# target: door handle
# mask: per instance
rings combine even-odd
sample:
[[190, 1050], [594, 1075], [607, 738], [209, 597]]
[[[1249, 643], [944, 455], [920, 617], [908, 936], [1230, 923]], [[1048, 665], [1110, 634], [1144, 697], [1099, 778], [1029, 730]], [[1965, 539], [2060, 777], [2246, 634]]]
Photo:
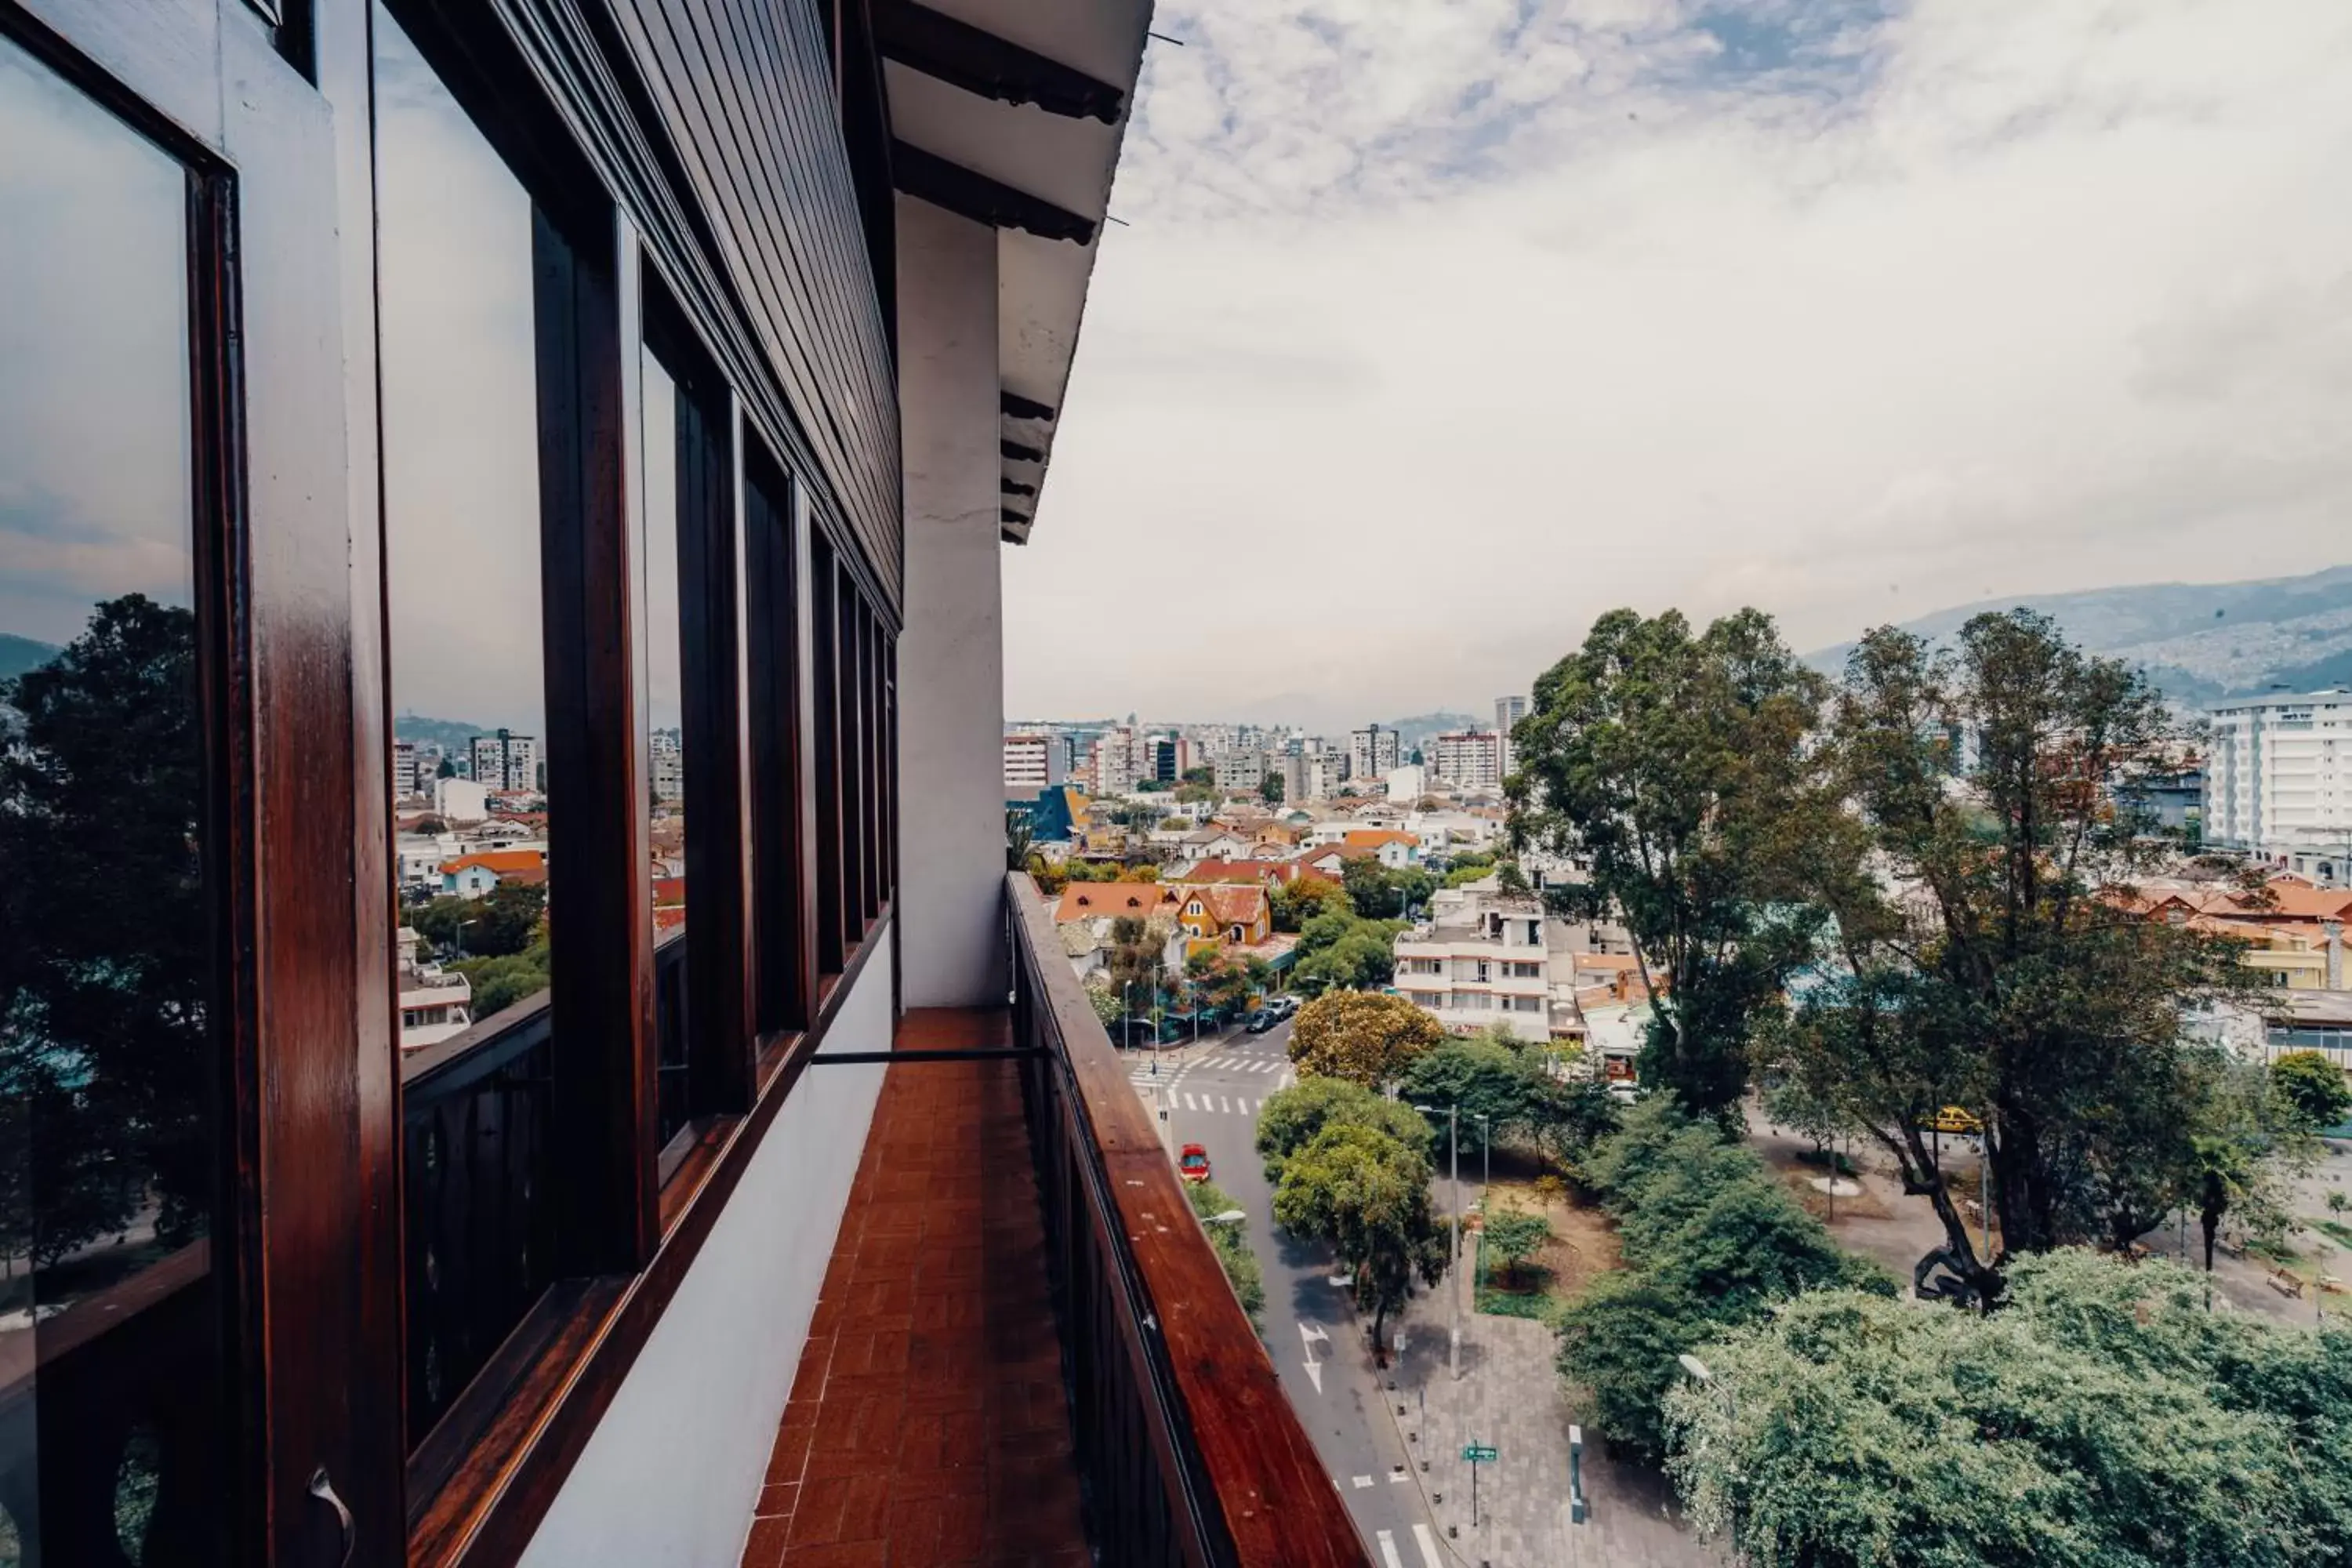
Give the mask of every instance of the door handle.
[[355, 1547], [355, 1524], [352, 1512], [334, 1489], [328, 1471], [323, 1465], [315, 1469], [307, 1489], [313, 1498], [324, 1502], [333, 1510], [339, 1524], [341, 1546], [337, 1568], [349, 1568]]

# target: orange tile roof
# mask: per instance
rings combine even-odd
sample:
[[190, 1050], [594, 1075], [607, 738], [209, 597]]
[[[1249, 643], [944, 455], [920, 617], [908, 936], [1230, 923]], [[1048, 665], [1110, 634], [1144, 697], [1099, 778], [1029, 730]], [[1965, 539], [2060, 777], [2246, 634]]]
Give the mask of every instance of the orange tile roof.
[[1142, 882], [1129, 883], [1073, 882], [1065, 886], [1055, 915], [1056, 924], [1096, 918], [1131, 916], [1147, 917], [1168, 910], [1182, 901], [1182, 897], [1172, 885]]
[[1265, 916], [1267, 910], [1266, 891], [1259, 886], [1233, 886], [1218, 884], [1189, 888], [1188, 909], [1192, 898], [1200, 900], [1221, 925], [1253, 924]]
[[1390, 843], [1418, 844], [1417, 835], [1401, 830], [1370, 828], [1367, 829], [1350, 829], [1346, 834], [1344, 842], [1347, 847], [1376, 848]]
[[544, 869], [545, 854], [535, 850], [479, 851], [442, 863], [441, 869], [444, 874], [454, 874], [472, 867], [479, 867], [500, 876], [515, 873]]

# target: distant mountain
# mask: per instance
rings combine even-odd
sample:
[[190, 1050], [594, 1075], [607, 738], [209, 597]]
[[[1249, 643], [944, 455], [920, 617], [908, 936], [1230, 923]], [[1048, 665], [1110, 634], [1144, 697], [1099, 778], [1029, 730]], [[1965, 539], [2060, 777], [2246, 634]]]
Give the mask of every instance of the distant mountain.
[[[2168, 697], [2189, 705], [2277, 688], [2303, 689], [2352, 682], [2352, 565], [2340, 565], [2303, 576], [2214, 584], [2162, 584], [1987, 601], [1935, 613], [1906, 624], [1905, 629], [1936, 639], [1948, 639], [1975, 614], [2022, 606], [2046, 613], [2089, 651], [2137, 662]], [[1808, 661], [1831, 673], [1842, 668], [1852, 643], [1808, 654]]]
[[0, 633], [0, 680], [11, 679], [49, 661], [62, 650], [58, 647], [12, 634]]
[[436, 745], [446, 752], [462, 751], [474, 737], [496, 732], [494, 727], [403, 713], [395, 718], [394, 724], [395, 738]]
[[1395, 730], [1400, 736], [1400, 745], [1405, 752], [1424, 746], [1431, 738], [1438, 733], [1478, 728], [1482, 722], [1491, 723], [1491, 719], [1483, 721], [1469, 714], [1444, 710], [1384, 721], [1383, 727]]

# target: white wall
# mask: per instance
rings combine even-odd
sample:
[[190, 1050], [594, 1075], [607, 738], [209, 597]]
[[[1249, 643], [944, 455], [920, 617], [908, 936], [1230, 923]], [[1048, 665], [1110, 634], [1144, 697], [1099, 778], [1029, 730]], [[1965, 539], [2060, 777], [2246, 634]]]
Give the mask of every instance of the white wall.
[[901, 983], [907, 1006], [1001, 1005], [1006, 993], [1000, 909], [1004, 871], [1000, 406], [996, 231], [904, 195], [898, 198], [897, 230], [905, 521], [906, 628], [898, 646], [901, 807], [898, 917], [906, 944]]
[[[774, 1439], [863, 1148], [885, 1069], [877, 1066], [810, 1067], [789, 1092], [737, 1188], [522, 1557], [523, 1568], [579, 1568], [584, 1564], [627, 1564], [631, 1568], [737, 1568]], [[825, 1041], [825, 1051], [879, 1050], [890, 1047], [891, 932], [870, 956]]]

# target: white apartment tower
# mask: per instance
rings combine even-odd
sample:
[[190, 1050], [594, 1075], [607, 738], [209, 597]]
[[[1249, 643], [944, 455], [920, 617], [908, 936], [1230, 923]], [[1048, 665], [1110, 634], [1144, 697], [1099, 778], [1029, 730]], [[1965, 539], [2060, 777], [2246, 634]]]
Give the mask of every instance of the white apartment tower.
[[1442, 733], [1435, 737], [1427, 759], [1433, 777], [1464, 790], [1499, 790], [1504, 774], [1505, 741], [1501, 733], [1494, 731], [1465, 731]]
[[1507, 776], [1512, 770], [1516, 762], [1512, 742], [1512, 731], [1517, 722], [1527, 716], [1529, 710], [1529, 700], [1523, 696], [1497, 697], [1495, 704], [1496, 721], [1495, 727], [1502, 741], [1501, 771]]
[[537, 789], [538, 753], [535, 737], [501, 730], [493, 734], [473, 736], [468, 750], [469, 777], [489, 791], [529, 791]]
[[2336, 689], [2302, 695], [2278, 695], [2233, 700], [2209, 710], [2210, 751], [2206, 763], [2203, 805], [2203, 832], [2206, 842], [2284, 859], [2301, 850], [2345, 851], [2352, 843], [2352, 691]]
[[1399, 737], [1395, 731], [1384, 728], [1376, 722], [1351, 731], [1349, 739], [1349, 777], [1360, 779], [1379, 777], [1398, 766], [1400, 762]]
[[1003, 744], [1003, 785], [1008, 798], [1030, 798], [1039, 791], [1067, 780], [1067, 750], [1062, 737], [1046, 734], [1024, 733], [1005, 735]]

